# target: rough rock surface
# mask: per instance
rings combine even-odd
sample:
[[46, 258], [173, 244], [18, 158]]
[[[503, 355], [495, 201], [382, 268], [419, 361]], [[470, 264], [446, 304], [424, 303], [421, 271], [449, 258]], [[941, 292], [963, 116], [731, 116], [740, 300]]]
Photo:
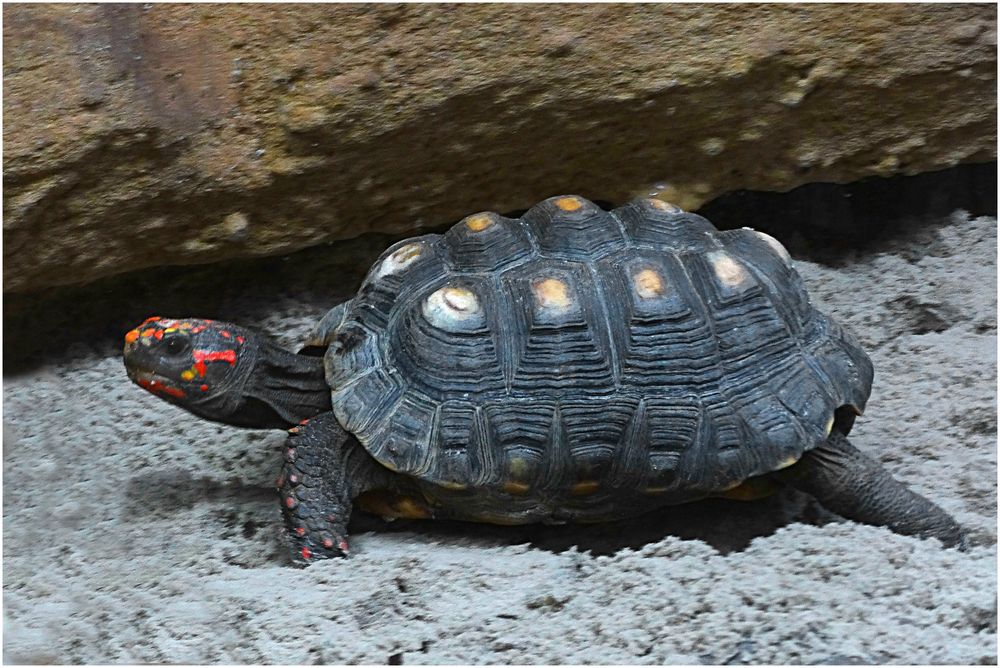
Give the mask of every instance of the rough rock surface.
[[80, 282], [145, 267], [274, 254], [371, 231], [400, 232], [447, 222], [479, 209], [506, 210], [565, 191], [616, 202], [653, 189], [688, 209], [731, 189], [785, 190], [810, 181], [847, 181], [874, 174], [913, 173], [996, 157], [996, 7], [983, 5], [463, 5], [293, 6], [279, 12], [252, 5], [4, 5], [4, 290], [19, 291]]
[[[869, 351], [877, 368], [873, 396], [851, 439], [914, 488], [936, 500], [971, 531], [973, 548], [963, 553], [873, 527], [838, 521], [801, 495], [789, 492], [758, 503], [706, 502], [629, 522], [581, 527], [497, 527], [436, 522], [354, 522], [354, 558], [297, 569], [288, 566], [274, 482], [284, 433], [243, 430], [202, 422], [130, 385], [120, 359], [121, 334], [147, 314], [201, 314], [256, 324], [290, 346], [303, 338], [318, 314], [357, 285], [359, 260], [373, 259], [384, 244], [365, 240], [304, 252], [291, 259], [135, 275], [5, 318], [4, 434], [4, 658], [11, 663], [609, 663], [899, 663], [996, 664], [996, 219], [957, 215], [941, 221], [912, 221], [901, 235], [823, 265], [798, 262], [816, 303], [851, 326]], [[33, 336], [43, 354], [26, 357]]]

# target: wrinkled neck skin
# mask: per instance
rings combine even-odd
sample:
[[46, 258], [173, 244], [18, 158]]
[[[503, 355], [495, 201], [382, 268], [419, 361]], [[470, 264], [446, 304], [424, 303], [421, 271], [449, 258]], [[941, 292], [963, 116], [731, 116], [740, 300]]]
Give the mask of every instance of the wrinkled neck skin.
[[256, 337], [252, 349], [253, 357], [244, 381], [235, 385], [227, 392], [199, 407], [191, 406], [192, 411], [208, 419], [240, 427], [285, 429], [331, 409], [330, 389], [326, 382], [322, 358], [296, 355], [261, 337]]

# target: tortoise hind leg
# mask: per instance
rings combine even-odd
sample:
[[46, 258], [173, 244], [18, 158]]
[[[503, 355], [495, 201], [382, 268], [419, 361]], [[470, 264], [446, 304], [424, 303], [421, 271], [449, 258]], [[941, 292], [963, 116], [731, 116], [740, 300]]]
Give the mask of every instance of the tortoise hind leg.
[[277, 484], [280, 493], [282, 510], [291, 545], [291, 555], [294, 563], [307, 564], [318, 560], [348, 555], [347, 526], [353, 507], [353, 499], [369, 489], [391, 486], [391, 473], [377, 464], [352, 435], [343, 429], [332, 412], [326, 412], [291, 429], [285, 445], [285, 462]]
[[965, 545], [964, 532], [954, 519], [939, 507], [892, 477], [880, 464], [851, 445], [844, 435], [835, 430], [823, 445], [804, 454], [798, 463], [776, 474], [780, 480], [815, 497], [824, 507], [846, 518], [868, 524], [887, 527], [899, 534], [938, 538], [946, 547], [958, 546], [961, 550]]

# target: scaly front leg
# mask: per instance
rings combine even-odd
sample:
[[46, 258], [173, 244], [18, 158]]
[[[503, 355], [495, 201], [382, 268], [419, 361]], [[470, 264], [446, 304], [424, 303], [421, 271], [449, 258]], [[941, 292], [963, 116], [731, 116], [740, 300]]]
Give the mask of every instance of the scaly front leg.
[[281, 497], [281, 505], [291, 545], [291, 557], [296, 563], [305, 565], [321, 559], [346, 556], [349, 552], [347, 528], [355, 498], [361, 493], [374, 489], [392, 487], [393, 474], [379, 465], [350, 434], [343, 429], [332, 412], [326, 412], [291, 429], [285, 447], [285, 462], [277, 484]]

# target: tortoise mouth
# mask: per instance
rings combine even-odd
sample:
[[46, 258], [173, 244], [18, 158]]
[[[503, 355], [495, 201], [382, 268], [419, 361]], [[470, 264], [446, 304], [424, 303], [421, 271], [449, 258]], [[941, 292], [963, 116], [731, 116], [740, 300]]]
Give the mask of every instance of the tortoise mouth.
[[176, 381], [153, 371], [138, 367], [132, 366], [128, 366], [126, 370], [129, 378], [135, 384], [152, 393], [166, 398], [181, 399], [186, 398], [186, 393], [177, 385]]

